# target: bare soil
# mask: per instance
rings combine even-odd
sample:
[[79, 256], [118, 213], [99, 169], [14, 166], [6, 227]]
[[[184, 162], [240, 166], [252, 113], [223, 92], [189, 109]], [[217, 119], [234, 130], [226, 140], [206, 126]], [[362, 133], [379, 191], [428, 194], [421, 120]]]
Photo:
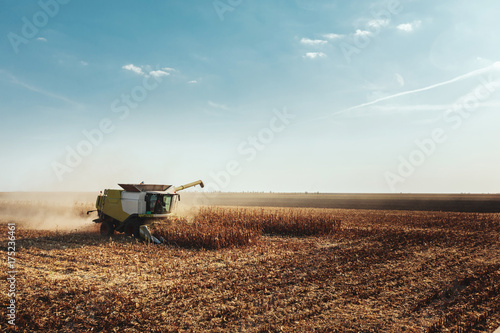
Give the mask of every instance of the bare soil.
[[[1, 265], [1, 279], [6, 282], [8, 222], [16, 224], [16, 326], [10, 326], [5, 318], [0, 322], [0, 330], [8, 332], [221, 332], [493, 332], [500, 324], [500, 214], [452, 212], [315, 208], [301, 209], [301, 214], [329, 214], [341, 223], [340, 230], [325, 236], [293, 237], [263, 235], [259, 242], [244, 246], [214, 250], [192, 249], [166, 245], [148, 245], [119, 234], [104, 240], [98, 233], [98, 227], [83, 213], [92, 207], [92, 202], [68, 200], [63, 204], [35, 201], [30, 205], [26, 201], [4, 197], [0, 202], [0, 242], [4, 255]], [[64, 222], [44, 228], [42, 223], [65, 214]], [[5, 310], [10, 299], [4, 282], [0, 303]]]

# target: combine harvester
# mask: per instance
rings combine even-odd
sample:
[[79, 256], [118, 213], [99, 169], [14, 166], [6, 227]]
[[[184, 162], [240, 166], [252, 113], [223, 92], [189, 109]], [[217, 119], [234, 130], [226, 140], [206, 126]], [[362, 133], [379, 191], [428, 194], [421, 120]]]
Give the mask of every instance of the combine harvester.
[[98, 195], [96, 202], [96, 210], [88, 211], [87, 214], [97, 211], [99, 217], [92, 222], [101, 223], [100, 232], [102, 236], [110, 236], [116, 231], [123, 232], [127, 235], [131, 236], [158, 244], [162, 242], [152, 235], [147, 226], [155, 220], [167, 219], [174, 211], [181, 196], [177, 192], [181, 190], [199, 185], [203, 188], [205, 184], [200, 180], [188, 184], [176, 187], [169, 185], [145, 184], [118, 184], [123, 190], [113, 189], [106, 189], [103, 194]]

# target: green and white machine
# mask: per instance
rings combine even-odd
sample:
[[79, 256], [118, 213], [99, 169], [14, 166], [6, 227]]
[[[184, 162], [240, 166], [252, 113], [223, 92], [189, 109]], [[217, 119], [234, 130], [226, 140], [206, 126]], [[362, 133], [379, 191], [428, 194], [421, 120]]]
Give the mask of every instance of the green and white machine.
[[100, 231], [102, 236], [110, 236], [116, 231], [125, 233], [125, 234], [156, 243], [162, 243], [152, 235], [146, 225], [155, 220], [167, 219], [173, 212], [180, 198], [178, 191], [199, 185], [203, 188], [205, 184], [200, 180], [188, 184], [176, 187], [169, 185], [147, 184], [117, 184], [123, 189], [107, 189], [96, 198], [96, 210], [86, 212], [88, 213], [97, 211], [98, 215], [98, 219], [92, 220], [96, 223], [101, 223]]

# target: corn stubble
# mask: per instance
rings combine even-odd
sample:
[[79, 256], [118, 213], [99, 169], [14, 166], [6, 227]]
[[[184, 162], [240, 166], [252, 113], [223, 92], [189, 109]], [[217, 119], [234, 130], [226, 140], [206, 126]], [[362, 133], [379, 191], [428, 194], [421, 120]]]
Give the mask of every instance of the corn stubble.
[[[38, 332], [198, 332], [202, 331], [289, 332], [493, 332], [500, 324], [500, 215], [482, 214], [312, 209], [202, 208], [193, 221], [178, 221], [158, 230], [172, 245], [149, 245], [118, 235], [103, 240], [95, 229], [72, 232], [54, 232], [19, 228], [17, 246], [17, 297], [18, 315], [15, 329], [0, 321], [1, 331]], [[2, 293], [1, 306], [7, 305], [6, 293]], [[0, 241], [5, 244], [5, 231]]]

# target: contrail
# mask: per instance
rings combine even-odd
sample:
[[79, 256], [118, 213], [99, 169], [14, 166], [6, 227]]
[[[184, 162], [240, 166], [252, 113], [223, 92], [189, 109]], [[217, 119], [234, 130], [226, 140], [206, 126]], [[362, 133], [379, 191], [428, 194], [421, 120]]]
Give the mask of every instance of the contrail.
[[67, 98], [64, 96], [58, 95], [53, 93], [28, 84], [24, 82], [19, 80], [18, 78], [4, 70], [0, 70], [0, 73], [5, 73], [9, 78], [11, 82], [15, 84], [25, 88], [29, 90], [43, 95], [49, 97], [74, 105], [82, 109], [82, 105], [72, 100]]
[[413, 90], [403, 92], [381, 98], [377, 99], [373, 101], [354, 106], [334, 113], [329, 116], [328, 117], [346, 112], [375, 104], [384, 101], [403, 96], [429, 90], [450, 84], [482, 73], [500, 69], [500, 62], [495, 62], [494, 64], [484, 68], [472, 71], [468, 73], [461, 75], [450, 80], [435, 84], [425, 87]]

